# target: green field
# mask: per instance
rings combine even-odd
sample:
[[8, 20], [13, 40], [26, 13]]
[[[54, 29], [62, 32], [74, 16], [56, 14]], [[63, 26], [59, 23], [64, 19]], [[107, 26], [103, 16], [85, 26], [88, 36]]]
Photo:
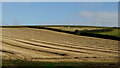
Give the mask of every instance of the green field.
[[118, 37], [120, 37], [119, 32], [120, 34], [120, 29], [113, 29], [112, 31], [108, 32], [101, 32], [97, 34], [108, 35]]
[[[91, 31], [89, 32], [95, 34], [106, 35], [111, 36], [120, 37], [119, 33], [120, 31], [120, 29], [119, 28], [109, 27], [104, 27], [90, 26], [83, 26], [85, 27], [81, 26], [82, 27], [78, 26], [80, 27], [76, 26], [73, 26], [75, 27], [71, 26], [67, 27], [66, 25], [66, 27], [60, 26], [62, 27], [58, 26], [59, 27], [55, 26], [57, 27], [49, 26], [48, 28], [56, 29], [66, 31], [75, 32], [73, 31], [78, 30], [82, 32], [83, 31], [88, 30], [85, 32], [87, 32]], [[110, 31], [101, 31], [104, 29], [110, 29]], [[99, 32], [97, 32], [97, 30], [102, 30]], [[95, 30], [95, 31], [94, 32], [94, 30]]]

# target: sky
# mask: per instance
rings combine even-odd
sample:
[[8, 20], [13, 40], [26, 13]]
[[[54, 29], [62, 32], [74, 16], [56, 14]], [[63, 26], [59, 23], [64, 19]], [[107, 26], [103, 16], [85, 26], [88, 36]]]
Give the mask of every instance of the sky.
[[4, 2], [119, 2], [119, 0], [1, 0]]
[[69, 25], [84, 25], [101, 26], [118, 26], [118, 2], [3, 2], [2, 5], [2, 25]]

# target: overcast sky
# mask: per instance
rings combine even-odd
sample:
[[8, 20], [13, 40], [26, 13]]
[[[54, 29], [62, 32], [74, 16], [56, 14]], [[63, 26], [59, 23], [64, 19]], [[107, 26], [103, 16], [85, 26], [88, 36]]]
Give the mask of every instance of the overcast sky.
[[87, 25], [104, 26], [117, 26], [118, 24], [118, 3], [116, 2], [3, 2], [2, 5], [2, 20], [3, 24], [1, 25], [60, 25], [58, 24], [63, 25], [67, 24], [76, 25]]

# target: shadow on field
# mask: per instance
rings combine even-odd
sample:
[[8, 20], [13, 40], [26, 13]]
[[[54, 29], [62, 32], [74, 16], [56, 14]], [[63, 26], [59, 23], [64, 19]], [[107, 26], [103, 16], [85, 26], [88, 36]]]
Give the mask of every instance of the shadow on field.
[[[26, 28], [24, 27], [31, 28], [42, 29], [53, 30], [54, 31], [67, 33], [77, 35], [87, 36], [92, 37], [102, 38], [106, 39], [110, 39], [120, 41], [120, 37], [113, 36], [107, 35], [103, 35], [95, 33], [98, 32], [108, 32], [114, 29], [120, 29], [120, 28], [114, 27], [104, 27], [90, 26], [69, 26], [72, 27], [77, 27], [81, 28], [84, 27], [97, 28], [102, 28], [104, 29], [96, 30], [88, 30], [82, 31], [84, 30], [80, 31], [81, 30], [71, 31], [61, 30], [59, 29], [49, 28], [49, 26], [1, 26], [1, 28]], [[55, 27], [57, 27], [57, 25], [55, 26], [50, 25], [50, 26]], [[69, 27], [67, 26], [61, 26], [64, 27]], [[59, 26], [60, 26], [60, 25], [59, 24]]]
[[[101, 32], [99, 31], [103, 32], [107, 32], [112, 30], [113, 29], [115, 28], [110, 28], [99, 30], [91, 30], [84, 32], [86, 31], [81, 31], [75, 32], [77, 31], [71, 32], [73, 31], [68, 31], [57, 29], [45, 27], [41, 27], [33, 26], [29, 26], [27, 27], [31, 28], [44, 29], [56, 31], [61, 32], [72, 34], [85, 36], [94, 37], [108, 39], [116, 40], [120, 41], [120, 37], [111, 36], [107, 35], [103, 35], [94, 33], [95, 32]], [[79, 32], [81, 33], [78, 33]]]
[[8, 60], [3, 60], [3, 64], [2, 68], [59, 68], [57, 67], [62, 68], [82, 68], [80, 67], [85, 68], [83, 67], [88, 68], [118, 68], [119, 64], [118, 66], [118, 63], [114, 63], [106, 62], [108, 63], [100, 62], [102, 63], [98, 62], [100, 63], [94, 62], [40, 62], [36, 61], [35, 63], [35, 61], [31, 61], [19, 60], [10, 60], [12, 61]]

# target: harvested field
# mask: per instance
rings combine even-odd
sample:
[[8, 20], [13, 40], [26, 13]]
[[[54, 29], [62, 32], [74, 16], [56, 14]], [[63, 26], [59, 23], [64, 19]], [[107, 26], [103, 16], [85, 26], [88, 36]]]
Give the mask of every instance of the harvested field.
[[0, 39], [2, 39], [2, 48], [0, 48], [2, 52], [3, 60], [18, 60], [16, 59], [31, 61], [48, 62], [118, 62], [118, 50], [119, 52], [118, 45], [118, 41], [106, 39], [97, 38], [81, 36], [78, 36], [70, 34], [62, 33], [49, 30], [43, 29], [26, 28], [0, 28], [1, 29], [2, 29], [2, 36]]
[[89, 27], [80, 27], [82, 28], [76, 27], [69, 27], [71, 26], [65, 27], [49, 27], [51, 26], [47, 27], [50, 28], [62, 30], [69, 31], [73, 31], [74, 32], [76, 30], [93, 30], [102, 29], [104, 28], [97, 28], [93, 27], [95, 28]]

